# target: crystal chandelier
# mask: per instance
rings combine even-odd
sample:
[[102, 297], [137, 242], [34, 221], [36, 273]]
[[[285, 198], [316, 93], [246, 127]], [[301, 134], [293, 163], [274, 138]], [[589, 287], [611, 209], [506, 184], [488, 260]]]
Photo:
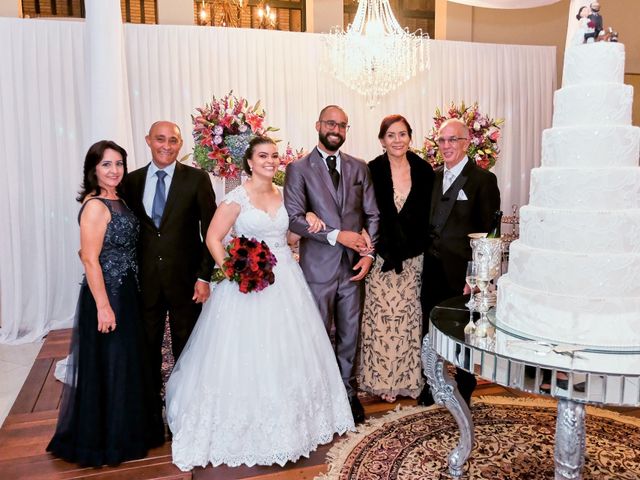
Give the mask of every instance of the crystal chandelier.
[[[196, 0], [199, 5], [198, 18], [198, 24], [203, 26], [210, 25], [216, 25], [226, 27], [240, 27], [241, 19], [241, 12], [243, 8], [243, 0], [223, 0], [219, 1], [211, 0]], [[216, 8], [220, 8], [220, 15], [213, 16]]]
[[326, 37], [326, 51], [330, 71], [337, 79], [366, 97], [367, 105], [372, 109], [379, 103], [381, 98], [430, 65], [428, 34], [423, 35], [420, 29], [412, 33], [400, 26], [393, 14], [388, 0], [359, 0], [357, 12], [353, 22], [346, 32], [335, 26]]
[[277, 29], [277, 19], [276, 14], [267, 3], [266, 5], [261, 2], [257, 5], [258, 7], [257, 15], [258, 19], [258, 29]]

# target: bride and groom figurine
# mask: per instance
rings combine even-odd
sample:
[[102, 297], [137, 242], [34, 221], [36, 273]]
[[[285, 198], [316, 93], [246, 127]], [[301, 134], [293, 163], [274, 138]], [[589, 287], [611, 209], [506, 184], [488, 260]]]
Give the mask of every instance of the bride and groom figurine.
[[573, 38], [573, 45], [579, 45], [585, 43], [592, 43], [596, 41], [605, 41], [618, 42], [618, 33], [609, 28], [604, 34], [603, 18], [600, 12], [600, 3], [596, 1], [587, 6], [581, 6], [576, 16], [579, 26]]
[[[578, 18], [581, 24], [581, 29], [584, 29], [583, 34], [583, 43], [591, 43], [597, 40], [603, 28], [603, 20], [600, 14], [600, 6], [598, 2], [592, 2], [589, 7], [582, 7], [578, 14]], [[586, 25], [582, 25], [582, 24], [586, 23]], [[583, 16], [586, 12], [587, 14]]]
[[[279, 162], [276, 144], [266, 136], [253, 139], [245, 155], [245, 167], [251, 179], [228, 194], [218, 208], [207, 233], [206, 242], [217, 264], [222, 264], [225, 253], [222, 241], [233, 226], [236, 234], [265, 241], [277, 259], [274, 284], [259, 292], [245, 294], [231, 281], [222, 281], [206, 304], [167, 384], [166, 415], [173, 437], [173, 462], [185, 472], [196, 466], [285, 464], [309, 453], [338, 434], [354, 430], [354, 424], [364, 420], [364, 411], [356, 396], [354, 365], [363, 299], [363, 281], [374, 259], [367, 254], [369, 242], [358, 232], [366, 229], [375, 245], [379, 216], [366, 164], [338, 150], [346, 138], [347, 116], [339, 106], [323, 108], [316, 126], [319, 136], [318, 148], [288, 167], [283, 197], [271, 181]], [[296, 262], [287, 244], [287, 231], [300, 240], [300, 265]], [[335, 326], [335, 354], [327, 334], [333, 322]], [[313, 212], [322, 222], [310, 226], [306, 213]]]

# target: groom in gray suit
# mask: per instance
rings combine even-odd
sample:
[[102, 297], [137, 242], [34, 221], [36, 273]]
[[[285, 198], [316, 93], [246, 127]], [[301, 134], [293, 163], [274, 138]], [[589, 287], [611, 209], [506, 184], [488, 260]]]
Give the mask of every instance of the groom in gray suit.
[[[329, 332], [333, 321], [335, 325], [335, 345], [337, 361], [349, 398], [355, 423], [364, 421], [364, 410], [357, 397], [354, 368], [364, 297], [363, 281], [373, 262], [373, 254], [369, 252], [366, 239], [361, 233], [365, 228], [374, 247], [378, 234], [379, 214], [367, 164], [339, 150], [345, 140], [349, 126], [347, 116], [343, 109], [335, 105], [329, 105], [322, 110], [316, 123], [319, 141], [317, 146], [310, 154], [288, 165], [284, 190], [284, 201], [290, 220], [290, 230], [302, 237], [300, 241], [300, 264]], [[305, 216], [306, 212], [313, 212], [326, 224], [326, 228], [317, 233], [310, 233]]]

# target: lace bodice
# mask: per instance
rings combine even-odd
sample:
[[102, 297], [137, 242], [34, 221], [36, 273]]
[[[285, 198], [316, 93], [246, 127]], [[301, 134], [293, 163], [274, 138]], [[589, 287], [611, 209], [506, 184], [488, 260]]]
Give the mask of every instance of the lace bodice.
[[[139, 233], [139, 222], [135, 216], [122, 200], [113, 200], [97, 198], [97, 200], [102, 201], [111, 213], [111, 220], [108, 224], [99, 258], [103, 273], [105, 284], [109, 286], [121, 283], [123, 278], [127, 273], [132, 272], [137, 276], [138, 271], [136, 250]], [[79, 220], [85, 205], [89, 202], [85, 202], [80, 210], [78, 218]]]
[[265, 211], [255, 207], [251, 202], [244, 186], [240, 185], [225, 196], [222, 202], [229, 203], [235, 203], [241, 206], [241, 210], [234, 225], [234, 231], [235, 235], [239, 236], [243, 235], [248, 238], [255, 237], [256, 239], [265, 241], [271, 250], [289, 248], [286, 241], [286, 234], [288, 229], [289, 219], [283, 202], [273, 217]]
[[405, 194], [401, 193], [397, 190], [394, 188], [393, 192], [394, 194], [394, 203], [397, 211], [400, 212], [400, 211], [403, 207], [407, 199], [409, 194]]

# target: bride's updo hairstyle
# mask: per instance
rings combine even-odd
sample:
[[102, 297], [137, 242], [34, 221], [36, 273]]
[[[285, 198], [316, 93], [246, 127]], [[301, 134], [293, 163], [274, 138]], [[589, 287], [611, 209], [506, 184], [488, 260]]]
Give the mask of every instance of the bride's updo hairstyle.
[[252, 172], [248, 162], [251, 158], [255, 150], [256, 146], [269, 143], [275, 146], [276, 144], [274, 140], [269, 137], [265, 136], [256, 136], [250, 141], [247, 149], [243, 157], [243, 168], [246, 174], [250, 176]]

